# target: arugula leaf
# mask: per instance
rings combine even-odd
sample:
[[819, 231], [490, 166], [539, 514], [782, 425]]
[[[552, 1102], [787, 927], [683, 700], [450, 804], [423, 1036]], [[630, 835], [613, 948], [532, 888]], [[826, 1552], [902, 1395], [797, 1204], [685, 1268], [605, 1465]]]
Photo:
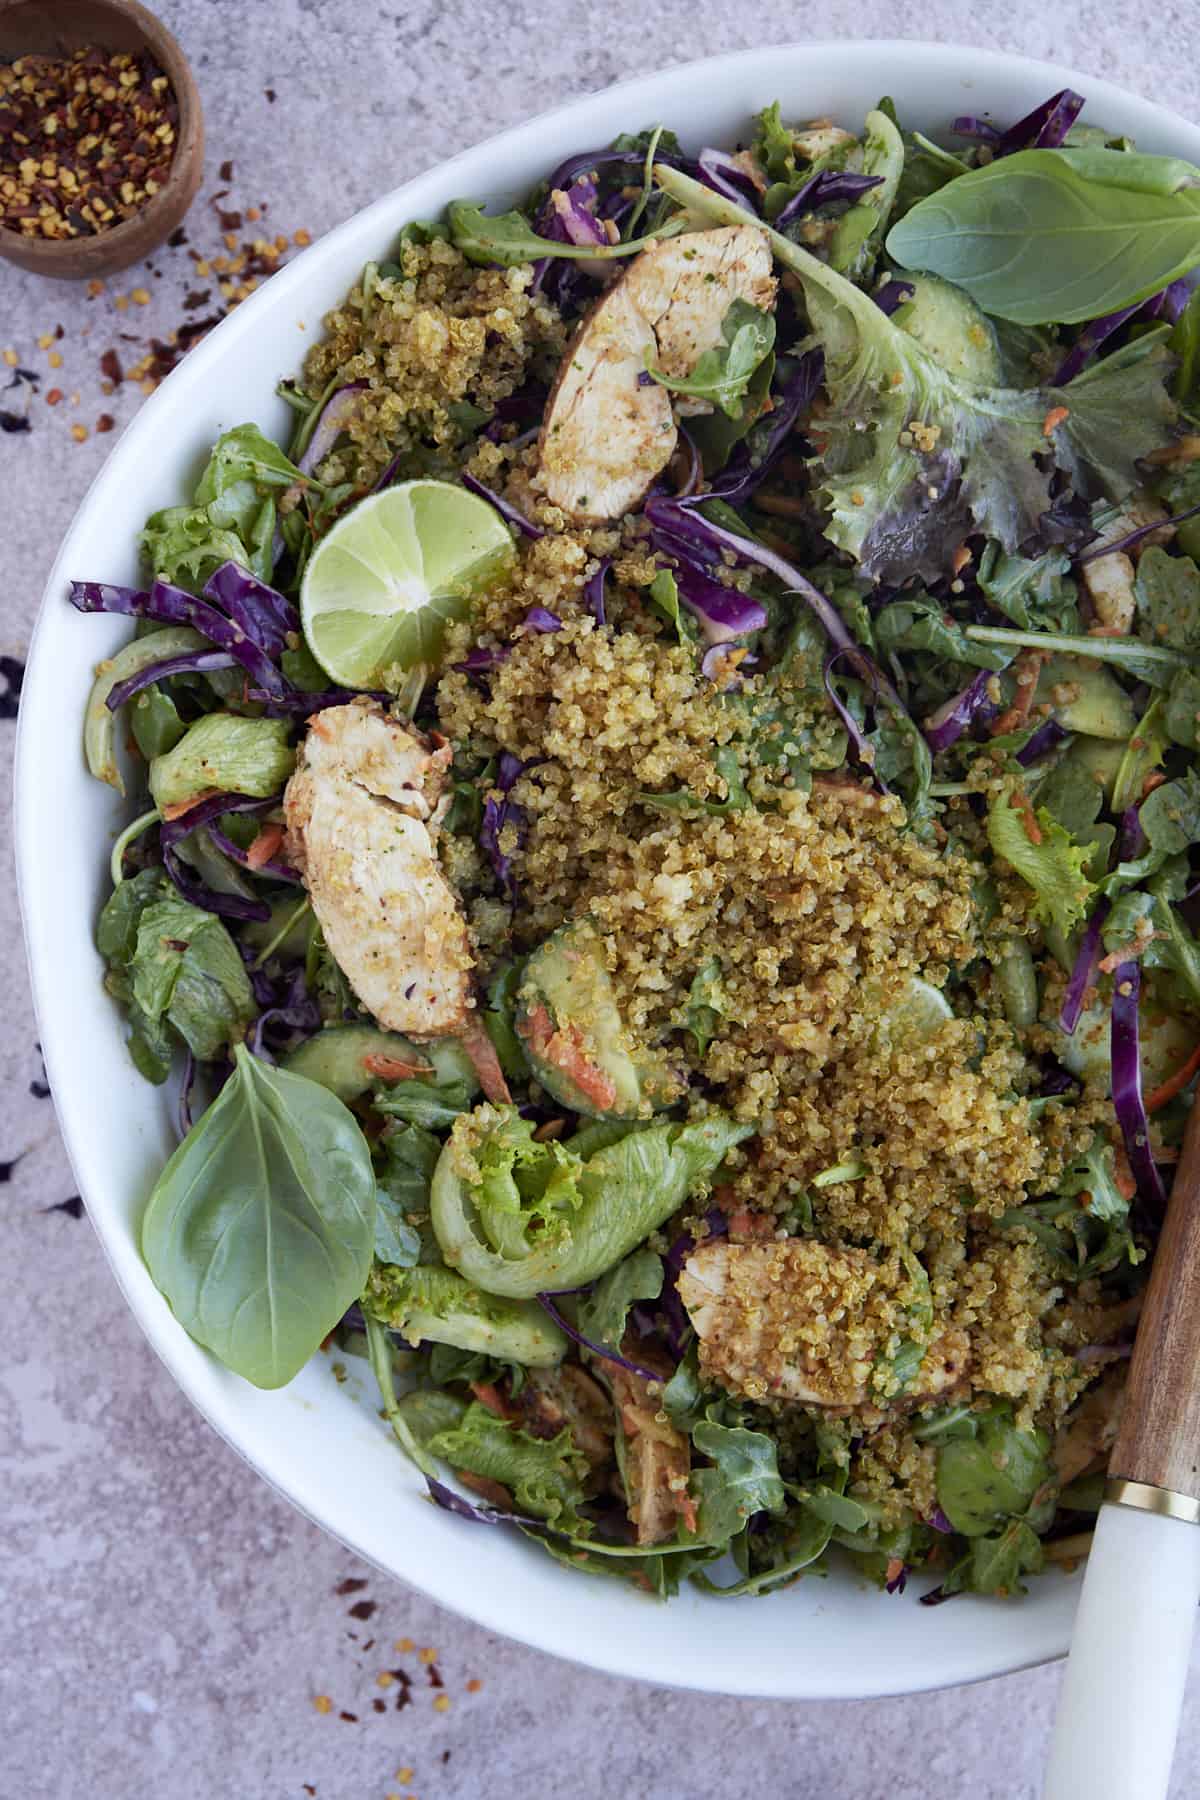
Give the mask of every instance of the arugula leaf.
[[737, 755], [730, 745], [717, 748], [713, 759], [716, 772], [726, 785], [727, 797], [724, 801], [703, 800], [687, 789], [663, 793], [639, 791], [638, 798], [643, 804], [660, 811], [672, 811], [718, 817], [750, 807], [752, 803], [744, 784]]
[[547, 257], [592, 261], [616, 259], [636, 254], [652, 244], [676, 235], [686, 227], [686, 220], [677, 216], [644, 237], [615, 244], [580, 246], [540, 237], [519, 210], [488, 216], [476, 202], [456, 200], [447, 205], [446, 220], [451, 243], [473, 264], [512, 266], [535, 262]]
[[1006, 1410], [999, 1407], [989, 1414], [975, 1415], [976, 1429], [973, 1437], [944, 1440], [938, 1450], [937, 1501], [956, 1532], [971, 1538], [987, 1534], [998, 1521], [1027, 1513], [1040, 1489], [1052, 1479], [1046, 1433], [1018, 1431]]
[[290, 1381], [361, 1292], [371, 1265], [376, 1186], [369, 1149], [351, 1112], [326, 1089], [300, 1076], [266, 1067], [239, 1044], [234, 1051], [234, 1071], [218, 1096], [171, 1156], [153, 1189], [141, 1227], [141, 1248], [150, 1273], [185, 1329], [237, 1373], [261, 1388], [276, 1388]]
[[1190, 669], [1180, 669], [1173, 677], [1167, 693], [1163, 722], [1167, 734], [1173, 743], [1189, 749], [1200, 749], [1200, 674]]
[[1114, 1153], [1110, 1144], [1096, 1133], [1087, 1150], [1066, 1169], [1055, 1197], [1008, 1209], [996, 1220], [1001, 1229], [1022, 1228], [1029, 1231], [1051, 1258], [1059, 1274], [1073, 1282], [1089, 1280], [1116, 1267], [1122, 1261], [1136, 1262], [1140, 1259], [1130, 1230], [1128, 1201], [1124, 1199], [1116, 1182]]
[[704, 1414], [705, 1390], [699, 1374], [697, 1345], [692, 1341], [674, 1374], [663, 1389], [662, 1404], [672, 1424], [681, 1431], [689, 1435]]
[[543, 1518], [557, 1528], [585, 1537], [592, 1527], [580, 1514], [588, 1468], [587, 1460], [576, 1448], [569, 1427], [550, 1440], [538, 1438], [499, 1418], [477, 1402], [472, 1402], [456, 1426], [438, 1431], [427, 1442], [426, 1449], [452, 1466], [501, 1483], [511, 1492], [517, 1511]]
[[702, 353], [687, 377], [673, 377], [654, 364], [652, 351], [646, 350], [645, 368], [654, 381], [674, 392], [709, 401], [732, 419], [741, 420], [744, 415], [746, 394], [752, 377], [773, 348], [775, 337], [775, 316], [737, 298], [724, 315], [721, 328], [722, 343]]
[[1189, 666], [1185, 653], [1160, 645], [1151, 645], [1136, 637], [1110, 638], [1033, 630], [1023, 631], [1002, 627], [967, 625], [963, 634], [972, 642], [1006, 645], [1015, 648], [1031, 648], [1048, 653], [1087, 657], [1119, 667], [1133, 679], [1161, 687], [1169, 685], [1178, 669]]
[[[1026, 797], [1022, 807], [1013, 804], [1018, 785], [1012, 780], [994, 795], [989, 805], [987, 828], [989, 842], [995, 855], [1009, 864], [1037, 893], [1036, 915], [1068, 936], [1085, 917], [1095, 889], [1083, 871], [1089, 855], [1088, 847], [1075, 844], [1071, 837], [1044, 807], [1037, 810], [1035, 823], [1032, 807]], [[1041, 839], [1035, 843], [1031, 831]]]
[[1200, 771], [1189, 767], [1181, 777], [1155, 788], [1141, 804], [1138, 817], [1148, 847], [1141, 857], [1120, 864], [1102, 884], [1102, 891], [1111, 896], [1130, 884], [1140, 883], [1157, 872], [1168, 859], [1179, 855], [1200, 839]]
[[1155, 934], [1143, 953], [1143, 962], [1147, 967], [1167, 971], [1176, 978], [1189, 1004], [1200, 1007], [1200, 945], [1172, 901], [1181, 898], [1190, 884], [1190, 875], [1186, 856], [1180, 855], [1168, 860], [1149, 883], [1153, 904], [1151, 919]]
[[1076, 584], [1069, 576], [1071, 558], [1063, 551], [1054, 548], [1033, 559], [1007, 553], [994, 540], [985, 546], [977, 568], [977, 583], [990, 605], [1013, 621], [1021, 629], [1077, 633], [1080, 625]]
[[998, 646], [975, 643], [965, 637], [961, 626], [935, 601], [927, 595], [919, 594], [890, 603], [878, 614], [874, 623], [875, 642], [882, 655], [898, 652], [929, 652], [946, 661], [996, 671], [1003, 669], [1012, 661], [1012, 653]]
[[707, 960], [695, 974], [690, 987], [683, 1029], [693, 1039], [697, 1056], [703, 1058], [719, 1027], [720, 1020], [728, 1015], [725, 1010], [721, 963], [713, 956]]
[[656, 1300], [662, 1289], [664, 1270], [661, 1256], [644, 1245], [614, 1267], [598, 1281], [590, 1294], [578, 1303], [578, 1323], [580, 1331], [592, 1341], [615, 1351], [620, 1350], [629, 1311], [638, 1300]]
[[1026, 1593], [1021, 1580], [1022, 1575], [1040, 1573], [1044, 1566], [1045, 1556], [1042, 1542], [1030, 1525], [1022, 1519], [1012, 1519], [999, 1533], [972, 1538], [968, 1553], [954, 1567], [940, 1585], [943, 1596], [961, 1592], [997, 1595], [1005, 1598]]
[[695, 1448], [716, 1466], [695, 1471], [691, 1484], [698, 1506], [698, 1535], [709, 1544], [725, 1544], [744, 1529], [750, 1518], [760, 1511], [782, 1513], [786, 1494], [778, 1471], [776, 1445], [769, 1436], [740, 1427], [725, 1427], [705, 1419], [696, 1425], [691, 1436]]
[[[1067, 476], [1077, 491], [1123, 498], [1137, 482], [1136, 460], [1163, 443], [1173, 411], [1165, 386], [1164, 330], [1147, 334], [1085, 371], [1062, 390], [979, 388], [944, 369], [864, 293], [804, 249], [767, 228], [774, 256], [800, 278], [814, 334], [824, 351], [828, 405], [820, 424], [825, 443], [819, 459], [820, 497], [830, 516], [825, 535], [878, 580], [901, 583], [916, 575], [931, 582], [942, 575], [962, 538], [976, 528], [1014, 552], [1034, 534], [1051, 503], [1055, 468]], [[740, 222], [740, 209], [674, 170], [658, 170], [659, 185], [694, 214], [723, 223]]]
[[428, 1213], [431, 1179], [442, 1147], [436, 1137], [419, 1125], [402, 1123], [388, 1128], [380, 1143], [385, 1162], [378, 1183], [374, 1255], [382, 1262], [407, 1268], [419, 1259], [422, 1247], [421, 1235], [409, 1221], [409, 1215]]
[[[1156, 696], [1147, 708], [1123, 753], [1113, 781], [1111, 809], [1118, 816], [1140, 800], [1146, 776], [1159, 766], [1165, 753], [1166, 744], [1161, 732], [1163, 724], [1169, 729], [1172, 703], [1170, 696], [1165, 704], [1161, 696]], [[1188, 671], [1181, 671], [1175, 682], [1187, 675]], [[1174, 695], [1174, 681], [1170, 693]]]
[[986, 313], [1027, 325], [1080, 323], [1114, 312], [1157, 293], [1196, 264], [1200, 203], [1195, 170], [1179, 160], [1105, 150], [1029, 150], [1003, 157], [967, 173], [913, 208], [888, 234], [887, 251], [901, 266], [935, 273], [965, 289]]

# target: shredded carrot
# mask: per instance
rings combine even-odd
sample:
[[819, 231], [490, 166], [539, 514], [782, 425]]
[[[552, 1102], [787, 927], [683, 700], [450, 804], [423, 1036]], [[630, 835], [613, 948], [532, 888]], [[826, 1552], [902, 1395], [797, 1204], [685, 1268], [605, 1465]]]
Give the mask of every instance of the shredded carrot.
[[1142, 798], [1146, 797], [1155, 789], [1165, 783], [1166, 777], [1162, 771], [1156, 770], [1150, 772], [1145, 778], [1142, 785]]
[[481, 1021], [477, 1017], [469, 1031], [462, 1034], [459, 1041], [471, 1060], [486, 1098], [496, 1104], [510, 1104], [511, 1096], [496, 1050]]
[[1070, 409], [1064, 405], [1060, 405], [1049, 410], [1045, 417], [1042, 428], [1044, 437], [1049, 438], [1057, 427], [1065, 421], [1069, 416]]
[[281, 846], [284, 838], [284, 826], [279, 823], [267, 823], [262, 826], [246, 852], [246, 861], [249, 868], [257, 870], [272, 859]]
[[1032, 803], [1026, 794], [1019, 792], [1013, 794], [1011, 802], [1013, 809], [1021, 813], [1023, 827], [1030, 843], [1036, 846], [1043, 842], [1043, 834], [1037, 820]]
[[1137, 1186], [1123, 1144], [1117, 1143], [1114, 1148], [1115, 1183], [1122, 1198], [1130, 1201], [1136, 1196]]
[[951, 561], [953, 575], [959, 575], [972, 561], [972, 553], [967, 543], [963, 541], [953, 553]]
[[163, 820], [170, 821], [181, 817], [203, 802], [219, 793], [219, 789], [210, 787], [190, 796], [184, 800], [167, 804], [160, 809]]
[[989, 735], [998, 736], [1019, 729], [1024, 725], [1032, 708], [1037, 686], [1038, 675], [1043, 658], [1040, 652], [1026, 650], [1018, 657], [1014, 667], [1016, 690], [1012, 704], [991, 723]]
[[504, 1399], [493, 1383], [477, 1381], [470, 1384], [470, 1390], [477, 1401], [496, 1416], [502, 1418], [508, 1417], [508, 1409]]
[[429, 1064], [410, 1062], [400, 1058], [378, 1053], [371, 1053], [361, 1057], [362, 1066], [367, 1073], [387, 1081], [400, 1081], [430, 1075], [434, 1072]]
[[1185, 1089], [1200, 1070], [1200, 1045], [1178, 1070], [1148, 1096], [1145, 1103], [1148, 1112], [1159, 1110]]

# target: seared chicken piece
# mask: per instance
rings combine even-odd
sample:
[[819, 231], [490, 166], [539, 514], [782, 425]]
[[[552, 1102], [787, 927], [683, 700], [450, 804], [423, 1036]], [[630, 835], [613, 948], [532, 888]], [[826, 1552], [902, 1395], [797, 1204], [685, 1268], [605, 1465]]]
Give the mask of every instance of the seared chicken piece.
[[1106, 543], [1116, 543], [1132, 532], [1160, 520], [1164, 521], [1164, 530], [1149, 533], [1128, 551], [1117, 551], [1082, 563], [1081, 573], [1099, 624], [1111, 631], [1126, 635], [1132, 631], [1136, 607], [1134, 584], [1135, 568], [1143, 550], [1154, 544], [1164, 544], [1174, 534], [1167, 511], [1156, 499], [1144, 494], [1134, 494], [1124, 503], [1120, 512], [1100, 533], [1091, 550]]
[[737, 1244], [710, 1240], [687, 1257], [677, 1288], [698, 1336], [701, 1373], [730, 1391], [754, 1399], [777, 1397], [823, 1406], [859, 1406], [867, 1397], [872, 1370], [892, 1327], [886, 1308], [877, 1320], [869, 1309], [879, 1270], [867, 1253], [856, 1249], [835, 1250], [809, 1239]]
[[645, 250], [587, 316], [567, 349], [547, 410], [540, 443], [540, 473], [547, 498], [578, 522], [599, 521], [622, 516], [636, 505], [671, 458], [678, 440], [670, 396], [665, 387], [644, 377], [647, 353], [672, 377], [689, 375], [702, 352], [721, 342], [721, 325], [732, 301], [741, 298], [765, 310], [772, 306], [776, 287], [765, 237], [751, 224], [684, 234]]
[[1057, 1434], [1052, 1455], [1059, 1482], [1064, 1486], [1094, 1468], [1103, 1466], [1116, 1439], [1125, 1397], [1126, 1369], [1122, 1367], [1111, 1370], [1085, 1394], [1070, 1417]]
[[537, 1438], [553, 1438], [569, 1426], [575, 1446], [587, 1459], [594, 1473], [608, 1466], [612, 1461], [613, 1413], [607, 1394], [593, 1377], [576, 1364], [566, 1363], [554, 1369], [531, 1369], [513, 1403], [523, 1429]]
[[753, 225], [718, 228], [661, 241], [636, 257], [624, 281], [636, 307], [655, 333], [660, 368], [670, 377], [681, 378], [690, 374], [702, 354], [722, 342], [722, 323], [731, 303], [738, 298], [766, 312], [773, 307], [776, 290], [771, 253], [763, 233]]
[[469, 1018], [472, 962], [462, 910], [439, 865], [434, 843], [437, 807], [451, 753], [448, 746], [433, 751], [374, 702], [359, 701], [319, 712], [312, 720], [284, 800], [289, 858], [302, 874], [329, 950], [361, 1001], [385, 1029], [425, 1038], [459, 1031]]
[[[690, 1443], [664, 1415], [660, 1398], [651, 1395], [647, 1380], [617, 1365], [609, 1365], [609, 1376], [624, 1435], [624, 1471], [629, 1494], [628, 1516], [636, 1528], [638, 1545], [652, 1545], [674, 1536], [681, 1518], [689, 1531], [696, 1529], [695, 1508], [687, 1488], [690, 1472]], [[628, 1336], [622, 1346], [623, 1355], [656, 1372], [664, 1384], [674, 1371], [664, 1360], [634, 1336]]]

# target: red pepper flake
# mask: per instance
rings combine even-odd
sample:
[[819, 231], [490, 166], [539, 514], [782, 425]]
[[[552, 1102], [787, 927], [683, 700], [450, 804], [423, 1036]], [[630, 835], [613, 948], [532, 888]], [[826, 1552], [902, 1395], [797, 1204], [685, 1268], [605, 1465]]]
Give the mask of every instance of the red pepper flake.
[[362, 1622], [369, 1620], [378, 1609], [378, 1603], [370, 1600], [360, 1600], [348, 1609], [350, 1616]]
[[263, 91], [268, 103], [274, 103], [277, 98], [276, 92], [273, 88], [267, 87]]
[[368, 1584], [367, 1579], [350, 1577], [345, 1579], [338, 1584], [334, 1591], [337, 1596], [345, 1596], [363, 1590]]
[[431, 1664], [427, 1666], [427, 1675], [430, 1686], [437, 1689], [444, 1688], [444, 1680], [436, 1664]]
[[108, 434], [114, 429], [115, 421], [112, 415], [107, 413], [102, 413], [97, 419], [94, 428], [97, 434]]
[[360, 1722], [357, 1714], [344, 1710], [339, 1713], [339, 1718], [346, 1722]]
[[115, 349], [109, 348], [101, 356], [99, 366], [102, 374], [116, 386], [121, 384], [124, 379], [124, 372], [118, 355]]
[[226, 160], [220, 165], [219, 174], [219, 179], [223, 182], [227, 183], [233, 180], [234, 166], [232, 160]]

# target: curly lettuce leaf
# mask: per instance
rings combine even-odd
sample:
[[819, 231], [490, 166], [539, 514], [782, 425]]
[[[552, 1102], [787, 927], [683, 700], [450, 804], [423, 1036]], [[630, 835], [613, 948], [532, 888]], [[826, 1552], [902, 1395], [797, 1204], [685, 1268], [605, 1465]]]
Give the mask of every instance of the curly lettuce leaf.
[[430, 1453], [443, 1459], [453, 1470], [462, 1470], [501, 1483], [512, 1495], [516, 1511], [544, 1519], [555, 1528], [585, 1537], [592, 1527], [580, 1514], [589, 1464], [576, 1448], [569, 1427], [550, 1439], [535, 1438], [473, 1401], [456, 1425], [434, 1433], [425, 1446]]
[[1085, 917], [1096, 889], [1085, 873], [1092, 846], [1077, 844], [1044, 806], [1035, 813], [1027, 797], [1021, 795], [1022, 804], [1014, 804], [1018, 786], [1011, 780], [993, 798], [989, 806], [987, 829], [989, 842], [996, 856], [1009, 864], [1034, 890], [1037, 896], [1036, 916], [1068, 936]]
[[193, 505], [165, 508], [149, 517], [141, 538], [144, 559], [154, 574], [197, 595], [217, 568], [231, 559], [267, 583], [273, 577], [277, 494], [307, 480], [279, 448], [250, 423], [227, 431], [217, 442], [195, 492]]
[[[985, 388], [956, 377], [933, 360], [861, 290], [801, 247], [768, 228], [766, 232], [777, 260], [800, 278], [815, 338], [824, 350], [828, 408], [822, 420], [823, 445], [817, 462], [818, 498], [829, 511], [826, 535], [877, 580], [901, 582], [915, 575], [931, 581], [946, 573], [954, 548], [973, 530], [982, 531], [1012, 553], [1036, 537], [1042, 515], [1050, 509], [1056, 471], [1079, 493], [1121, 499], [1136, 485], [1136, 461], [1164, 442], [1175, 411], [1164, 380], [1172, 368], [1163, 342], [1167, 328], [1155, 329], [1093, 366], [1062, 390]], [[663, 168], [656, 175], [665, 191], [705, 222], [744, 223], [742, 210], [680, 173]]]

